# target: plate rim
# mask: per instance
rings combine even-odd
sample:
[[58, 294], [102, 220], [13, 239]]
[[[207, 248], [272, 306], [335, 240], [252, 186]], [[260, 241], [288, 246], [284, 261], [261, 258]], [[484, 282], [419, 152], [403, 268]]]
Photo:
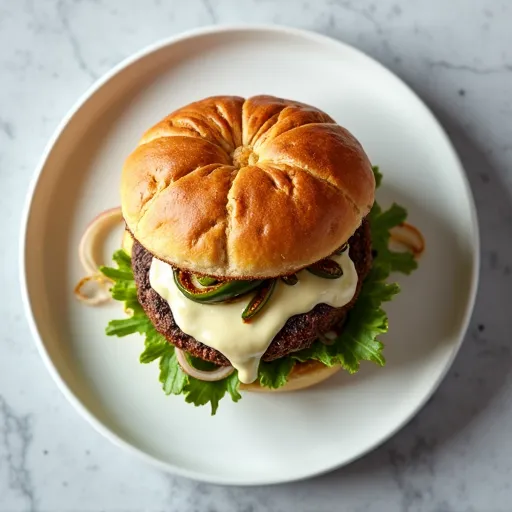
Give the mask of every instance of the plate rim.
[[[202, 482], [222, 485], [243, 486], [272, 485], [300, 481], [324, 474], [348, 465], [373, 451], [402, 430], [423, 408], [440, 386], [461, 348], [473, 313], [480, 280], [480, 234], [477, 210], [467, 174], [456, 150], [446, 131], [424, 100], [399, 76], [373, 57], [353, 45], [312, 30], [277, 24], [262, 24], [230, 23], [204, 26], [182, 31], [174, 35], [159, 39], [141, 48], [122, 60], [96, 80], [81, 94], [57, 125], [45, 146], [29, 182], [21, 215], [18, 252], [18, 267], [23, 309], [30, 333], [46, 368], [60, 391], [80, 415], [100, 434], [112, 443], [149, 465], [168, 473]], [[90, 98], [119, 73], [129, 66], [155, 52], [183, 41], [206, 35], [220, 35], [237, 31], [246, 32], [265, 32], [299, 37], [306, 41], [321, 43], [334, 49], [347, 48], [376, 65], [399, 81], [413, 96], [442, 135], [458, 168], [469, 204], [472, 233], [472, 256], [471, 283], [467, 304], [456, 344], [442, 371], [427, 393], [406, 417], [387, 433], [377, 438], [358, 454], [319, 470], [290, 477], [252, 479], [219, 477], [208, 473], [188, 469], [163, 461], [128, 442], [101, 422], [80, 400], [71, 390], [53, 363], [41, 337], [33, 314], [26, 271], [26, 244], [28, 228], [32, 210], [32, 201], [47, 161], [53, 148], [74, 117]]]

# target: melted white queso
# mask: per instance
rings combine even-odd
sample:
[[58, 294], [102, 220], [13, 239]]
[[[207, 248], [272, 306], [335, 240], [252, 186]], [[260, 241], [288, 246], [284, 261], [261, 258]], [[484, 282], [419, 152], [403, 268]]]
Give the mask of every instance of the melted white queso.
[[152, 260], [149, 276], [151, 286], [170, 306], [176, 323], [183, 332], [208, 346], [221, 352], [238, 372], [241, 383], [250, 383], [256, 381], [260, 360], [275, 336], [283, 327], [288, 319], [294, 315], [310, 312], [317, 304], [323, 303], [338, 308], [347, 304], [355, 294], [358, 278], [355, 267], [347, 250], [341, 255], [332, 257], [342, 268], [343, 276], [336, 279], [324, 279], [304, 270], [297, 273], [298, 282], [295, 286], [286, 285], [279, 279], [267, 305], [250, 323], [244, 323], [241, 317], [242, 312], [254, 294], [248, 294], [233, 302], [214, 304], [203, 304], [195, 302], [185, 297], [176, 286], [171, 266], [155, 258]]

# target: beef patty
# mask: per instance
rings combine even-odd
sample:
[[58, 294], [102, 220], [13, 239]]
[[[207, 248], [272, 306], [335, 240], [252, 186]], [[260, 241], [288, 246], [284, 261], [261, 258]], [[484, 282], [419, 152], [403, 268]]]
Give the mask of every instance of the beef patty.
[[[358, 297], [363, 280], [369, 272], [372, 260], [371, 249], [371, 235], [368, 221], [364, 220], [361, 226], [354, 234], [349, 241], [350, 246], [349, 251], [350, 256], [355, 265], [359, 277], [356, 293], [350, 303], [340, 308], [336, 308], [323, 304], [318, 304], [310, 312], [292, 316], [274, 338], [267, 350], [261, 358], [265, 361], [270, 361], [284, 356], [290, 353], [309, 347], [317, 338], [319, 333], [326, 333], [342, 323]], [[205, 345], [183, 332], [175, 323], [172, 312], [167, 302], [158, 295], [151, 287], [149, 280], [149, 271], [152, 259], [152, 255], [135, 240], [132, 251], [132, 265], [138, 292], [138, 300], [158, 332], [162, 334], [169, 342], [197, 357], [224, 366], [231, 365], [227, 358], [218, 351]], [[267, 307], [273, 307], [271, 301]]]

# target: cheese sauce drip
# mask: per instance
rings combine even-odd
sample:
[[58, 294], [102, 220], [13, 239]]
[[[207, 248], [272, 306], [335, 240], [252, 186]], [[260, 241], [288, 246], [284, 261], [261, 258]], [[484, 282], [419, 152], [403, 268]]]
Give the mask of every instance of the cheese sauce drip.
[[182, 331], [204, 344], [222, 353], [238, 372], [239, 380], [243, 383], [253, 383], [257, 378], [260, 360], [275, 336], [283, 327], [288, 319], [294, 315], [310, 312], [317, 304], [323, 303], [338, 308], [347, 304], [355, 294], [358, 278], [355, 267], [347, 250], [341, 255], [332, 257], [342, 268], [343, 276], [337, 279], [327, 279], [316, 276], [305, 270], [297, 272], [298, 282], [295, 286], [286, 285], [279, 279], [273, 294], [265, 308], [249, 323], [244, 323], [240, 315], [254, 294], [248, 294], [233, 302], [214, 304], [200, 304], [185, 297], [176, 286], [171, 266], [155, 258], [152, 260], [149, 276], [151, 286], [170, 306], [176, 323]]

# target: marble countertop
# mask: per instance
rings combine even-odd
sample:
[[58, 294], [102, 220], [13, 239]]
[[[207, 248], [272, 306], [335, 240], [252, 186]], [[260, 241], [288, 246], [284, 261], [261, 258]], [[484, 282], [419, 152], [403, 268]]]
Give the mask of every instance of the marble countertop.
[[[512, 444], [509, 437], [512, 420], [512, 356], [510, 338], [512, 327], [512, 239], [512, 4], [505, 0], [440, 1], [373, 0], [262, 0], [258, 1], [222, 0], [152, 1], [122, 0], [0, 0], [0, 187], [3, 192], [0, 207], [3, 234], [0, 315], [0, 511], [204, 511], [243, 512], [307, 510], [393, 511], [414, 512], [510, 511], [512, 504]], [[129, 54], [160, 38], [200, 25], [237, 22], [281, 23], [312, 29], [339, 38], [364, 50], [397, 73], [423, 97], [447, 129], [468, 172], [478, 208], [483, 245], [481, 283], [473, 319], [460, 354], [436, 394], [412, 422], [380, 448], [344, 469], [305, 482], [264, 488], [231, 488], [207, 485], [163, 474], [139, 462], [102, 438], [67, 403], [45, 369], [29, 333], [23, 313], [17, 276], [18, 243], [21, 208], [37, 160], [60, 119], [92, 82]]]

